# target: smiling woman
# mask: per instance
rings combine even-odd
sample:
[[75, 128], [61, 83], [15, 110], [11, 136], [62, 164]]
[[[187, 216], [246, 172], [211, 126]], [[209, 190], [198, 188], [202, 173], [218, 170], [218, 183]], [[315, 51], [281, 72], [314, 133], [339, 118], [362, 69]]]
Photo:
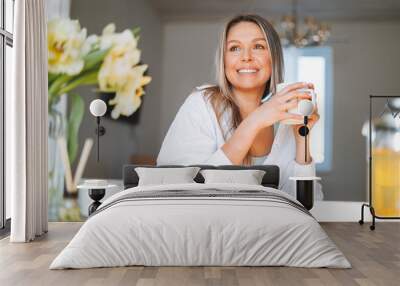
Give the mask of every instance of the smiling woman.
[[[296, 83], [289, 85], [280, 92], [276, 92], [276, 85], [283, 80], [283, 59], [279, 36], [268, 21], [257, 15], [240, 15], [231, 19], [225, 26], [217, 53], [217, 85], [208, 85], [196, 88], [180, 108], [164, 140], [156, 164], [200, 164], [223, 165], [278, 165], [280, 169], [280, 189], [295, 196], [295, 184], [289, 180], [289, 176], [315, 176], [315, 166], [309, 151], [305, 146], [304, 138], [298, 134], [298, 125], [289, 126], [280, 124], [278, 130], [274, 133], [274, 125], [285, 119], [303, 120], [301, 116], [288, 113], [287, 110], [296, 107], [299, 99], [310, 99], [309, 95], [299, 90], [303, 88], [314, 88], [311, 83]], [[315, 198], [320, 199], [324, 197], [317, 183]], [[266, 103], [261, 100], [271, 91], [273, 95]]]

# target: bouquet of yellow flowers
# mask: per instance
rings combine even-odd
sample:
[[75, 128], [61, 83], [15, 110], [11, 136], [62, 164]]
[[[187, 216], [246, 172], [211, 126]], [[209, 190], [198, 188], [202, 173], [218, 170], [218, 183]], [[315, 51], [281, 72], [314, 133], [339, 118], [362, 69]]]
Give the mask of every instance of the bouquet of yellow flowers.
[[76, 159], [78, 148], [78, 133], [84, 112], [84, 101], [79, 95], [72, 92], [76, 87], [83, 85], [96, 85], [98, 91], [115, 93], [115, 97], [107, 103], [113, 107], [111, 117], [116, 120], [121, 116], [130, 116], [141, 106], [141, 96], [145, 93], [143, 87], [151, 81], [151, 77], [143, 75], [149, 66], [140, 63], [141, 52], [137, 47], [140, 29], [136, 28], [132, 30], [127, 29], [120, 33], [116, 33], [116, 29], [113, 23], [107, 25], [100, 36], [94, 35], [87, 36], [86, 29], [80, 27], [79, 21], [59, 18], [48, 21], [48, 77], [49, 111], [57, 103], [62, 95], [68, 94], [69, 102], [69, 114], [67, 122], [65, 138], [67, 138], [69, 159], [71, 163]]

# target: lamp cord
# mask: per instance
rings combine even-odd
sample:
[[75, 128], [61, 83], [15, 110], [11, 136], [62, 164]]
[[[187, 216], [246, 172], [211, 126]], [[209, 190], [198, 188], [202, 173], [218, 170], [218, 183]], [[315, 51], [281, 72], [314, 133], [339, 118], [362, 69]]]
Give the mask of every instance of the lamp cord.
[[99, 162], [99, 153], [100, 145], [99, 147], [100, 141], [99, 139], [100, 135], [100, 117], [97, 117], [97, 133], [96, 131], [97, 135], [97, 162]]
[[307, 137], [308, 133], [307, 131], [308, 117], [306, 116], [304, 116], [304, 128], [306, 132], [305, 133], [305, 163], [307, 163]]

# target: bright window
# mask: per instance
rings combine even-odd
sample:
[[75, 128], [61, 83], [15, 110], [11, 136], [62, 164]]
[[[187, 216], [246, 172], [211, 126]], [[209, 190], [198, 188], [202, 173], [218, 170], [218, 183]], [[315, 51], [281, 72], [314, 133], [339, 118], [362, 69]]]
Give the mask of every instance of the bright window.
[[9, 97], [11, 93], [11, 79], [13, 63], [12, 51], [13, 43], [13, 34], [14, 8], [14, 0], [0, 0], [0, 64], [1, 62], [0, 71], [0, 230], [6, 225], [6, 219], [9, 219], [11, 215], [10, 206], [10, 193], [5, 190], [5, 182], [4, 180], [5, 176], [4, 172], [5, 172], [4, 156], [5, 152], [4, 148], [5, 136], [4, 110], [5, 102]]
[[317, 96], [317, 101], [318, 111], [320, 115], [320, 119], [317, 124], [313, 127], [311, 134], [311, 140], [310, 144], [311, 154], [315, 162], [318, 171], [328, 171], [331, 169], [332, 153], [332, 137], [333, 105], [333, 84], [332, 49], [329, 47], [313, 47], [309, 48], [290, 48], [284, 49], [285, 65], [285, 82], [294, 82], [298, 81], [313, 82]]

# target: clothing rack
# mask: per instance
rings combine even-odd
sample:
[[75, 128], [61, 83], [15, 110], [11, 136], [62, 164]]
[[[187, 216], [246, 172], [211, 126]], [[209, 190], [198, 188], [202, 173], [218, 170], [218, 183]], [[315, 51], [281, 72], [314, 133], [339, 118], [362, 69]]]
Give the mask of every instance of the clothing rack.
[[[375, 210], [373, 206], [372, 193], [372, 137], [372, 103], [374, 98], [386, 98], [388, 102], [389, 98], [400, 98], [400, 95], [370, 95], [369, 98], [369, 167], [368, 171], [369, 177], [369, 182], [368, 186], [369, 192], [369, 200], [368, 204], [364, 203], [361, 207], [361, 219], [358, 221], [361, 226], [364, 222], [364, 207], [368, 207], [372, 216], [372, 225], [370, 225], [370, 230], [375, 230], [375, 218], [386, 220], [384, 219], [400, 219], [400, 217], [384, 217], [375, 215]], [[396, 115], [400, 117], [400, 112]]]

